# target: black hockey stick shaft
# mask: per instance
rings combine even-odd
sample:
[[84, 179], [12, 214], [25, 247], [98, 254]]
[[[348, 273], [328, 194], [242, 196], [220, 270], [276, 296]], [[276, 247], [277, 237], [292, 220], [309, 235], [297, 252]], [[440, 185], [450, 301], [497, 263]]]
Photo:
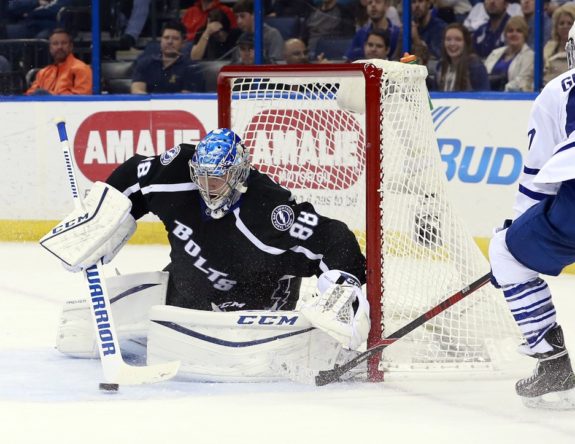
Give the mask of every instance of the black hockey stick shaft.
[[370, 348], [346, 363], [329, 370], [320, 371], [315, 378], [315, 382], [317, 386], [322, 386], [338, 380], [343, 375], [360, 364], [364, 362], [387, 347], [438, 315], [447, 309], [485, 285], [491, 280], [491, 273], [488, 273], [466, 287], [460, 290], [423, 314], [410, 322], [386, 338], [382, 339]]

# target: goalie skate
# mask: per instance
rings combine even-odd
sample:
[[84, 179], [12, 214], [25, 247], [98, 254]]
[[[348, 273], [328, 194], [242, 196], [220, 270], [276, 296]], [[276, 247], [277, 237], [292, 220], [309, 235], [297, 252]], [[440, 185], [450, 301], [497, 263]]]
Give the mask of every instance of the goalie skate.
[[531, 377], [519, 380], [516, 385], [516, 391], [527, 407], [544, 409], [561, 410], [575, 409], [575, 377], [567, 351], [565, 347], [561, 327], [557, 326], [545, 335], [545, 339], [554, 348], [551, 352], [538, 356], [538, 361], [534, 372]]

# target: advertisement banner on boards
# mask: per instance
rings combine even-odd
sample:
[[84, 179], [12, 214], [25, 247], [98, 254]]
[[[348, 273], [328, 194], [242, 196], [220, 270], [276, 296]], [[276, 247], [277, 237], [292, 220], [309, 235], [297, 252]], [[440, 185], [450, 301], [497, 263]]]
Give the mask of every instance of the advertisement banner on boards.
[[79, 186], [83, 190], [89, 189], [95, 180], [105, 180], [115, 168], [136, 153], [147, 156], [160, 154], [181, 142], [196, 143], [211, 129], [217, 126], [217, 102], [213, 100], [182, 100], [120, 101], [108, 101], [40, 102], [20, 102], [0, 103], [4, 121], [2, 125], [3, 146], [4, 154], [12, 161], [4, 166], [2, 177], [3, 192], [0, 198], [0, 219], [41, 220], [57, 220], [67, 214], [72, 208], [60, 145], [54, 119], [62, 117], [66, 120], [68, 133], [73, 150]]
[[[8, 162], [2, 168], [3, 193], [0, 199], [0, 219], [37, 220], [58, 220], [71, 210], [61, 151], [53, 119], [63, 115], [66, 121], [77, 167], [79, 184], [82, 189], [89, 189], [93, 181], [105, 179], [115, 167], [136, 153], [146, 156], [158, 155], [179, 142], [194, 143], [217, 125], [217, 100], [208, 98], [200, 100], [123, 100], [52, 102], [1, 102], [3, 149]], [[439, 149], [448, 182], [450, 196], [474, 236], [490, 237], [492, 228], [513, 214], [511, 210], [526, 148], [527, 122], [532, 100], [434, 99], [432, 114]]]
[[522, 169], [524, 155], [527, 151], [527, 124], [532, 101], [524, 100], [491, 100], [444, 99], [433, 101], [434, 107], [432, 114], [438, 145], [448, 181], [448, 189], [451, 198], [456, 205], [474, 236], [491, 237], [493, 227], [499, 226], [503, 220], [513, 216], [512, 207]]

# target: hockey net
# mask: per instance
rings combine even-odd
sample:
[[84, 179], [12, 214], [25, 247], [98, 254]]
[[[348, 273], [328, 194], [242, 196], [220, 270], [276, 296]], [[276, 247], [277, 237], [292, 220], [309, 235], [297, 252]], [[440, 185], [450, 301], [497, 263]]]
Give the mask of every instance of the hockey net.
[[[272, 66], [225, 67], [220, 74], [218, 84], [219, 124], [237, 131], [251, 152], [253, 165], [293, 192], [297, 199], [312, 202], [319, 214], [343, 220], [356, 235], [367, 259], [367, 293], [371, 308], [372, 329], [367, 346], [393, 332], [487, 272], [489, 265], [450, 202], [445, 175], [434, 132], [425, 80], [427, 73], [425, 67], [384, 61], [340, 65]], [[497, 367], [504, 341], [519, 337], [502, 296], [490, 286], [486, 286], [399, 341], [370, 363], [368, 369], [370, 380], [381, 380], [384, 371], [408, 369], [487, 368]], [[316, 284], [312, 280], [302, 285], [302, 298], [314, 290]]]

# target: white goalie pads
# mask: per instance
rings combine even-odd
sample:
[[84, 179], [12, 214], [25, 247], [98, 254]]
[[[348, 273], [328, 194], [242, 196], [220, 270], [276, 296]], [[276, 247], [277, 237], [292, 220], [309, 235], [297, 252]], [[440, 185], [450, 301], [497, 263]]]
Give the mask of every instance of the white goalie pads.
[[[148, 364], [170, 361], [174, 358], [182, 363], [178, 374], [187, 379], [200, 381], [243, 382], [269, 381], [291, 379], [283, 372], [278, 372], [277, 364], [283, 362], [315, 370], [332, 369], [341, 350], [341, 344], [320, 330], [314, 328], [301, 313], [292, 311], [260, 311], [210, 312], [165, 306], [168, 272], [150, 272], [125, 275], [108, 278], [106, 282], [110, 295], [112, 311], [123, 354], [129, 353], [139, 361], [147, 355]], [[66, 301], [63, 307], [56, 342], [57, 351], [72, 357], [98, 359], [98, 353], [88, 296]]]
[[40, 240], [41, 245], [61, 260], [65, 267], [72, 271], [78, 271], [87, 268], [102, 259], [104, 264], [111, 261], [118, 252], [133, 234], [136, 228], [135, 219], [130, 215], [131, 201], [120, 192], [108, 185], [101, 182], [96, 182], [83, 203], [83, 208], [75, 210]]
[[310, 322], [314, 326], [320, 329], [340, 342], [343, 346], [352, 350], [358, 349], [367, 339], [370, 329], [369, 304], [361, 289], [359, 281], [353, 275], [337, 270], [331, 270], [322, 274], [318, 279], [316, 294], [301, 307], [301, 312]]
[[[149, 311], [152, 306], [165, 303], [168, 277], [168, 272], [145, 272], [111, 277], [106, 279], [106, 284], [110, 295], [111, 309], [119, 338], [122, 344], [123, 351], [130, 351], [137, 354], [145, 354], [145, 339], [147, 332]], [[89, 295], [77, 298], [69, 300], [64, 303], [59, 323], [56, 341], [56, 349], [62, 353], [73, 357], [84, 358], [99, 358], [95, 335], [96, 331], [89, 304]], [[144, 339], [143, 346], [138, 346], [133, 340], [140, 342]], [[125, 348], [133, 346], [133, 351]]]
[[200, 311], [170, 306], [156, 306], [151, 309], [148, 336], [147, 363], [151, 365], [176, 359], [182, 362], [178, 375], [187, 379], [206, 382], [253, 382], [283, 380], [290, 378], [278, 371], [274, 364], [284, 362], [315, 370], [332, 369], [341, 349], [339, 342], [312, 326], [301, 313], [294, 311], [251, 311], [217, 312]]

